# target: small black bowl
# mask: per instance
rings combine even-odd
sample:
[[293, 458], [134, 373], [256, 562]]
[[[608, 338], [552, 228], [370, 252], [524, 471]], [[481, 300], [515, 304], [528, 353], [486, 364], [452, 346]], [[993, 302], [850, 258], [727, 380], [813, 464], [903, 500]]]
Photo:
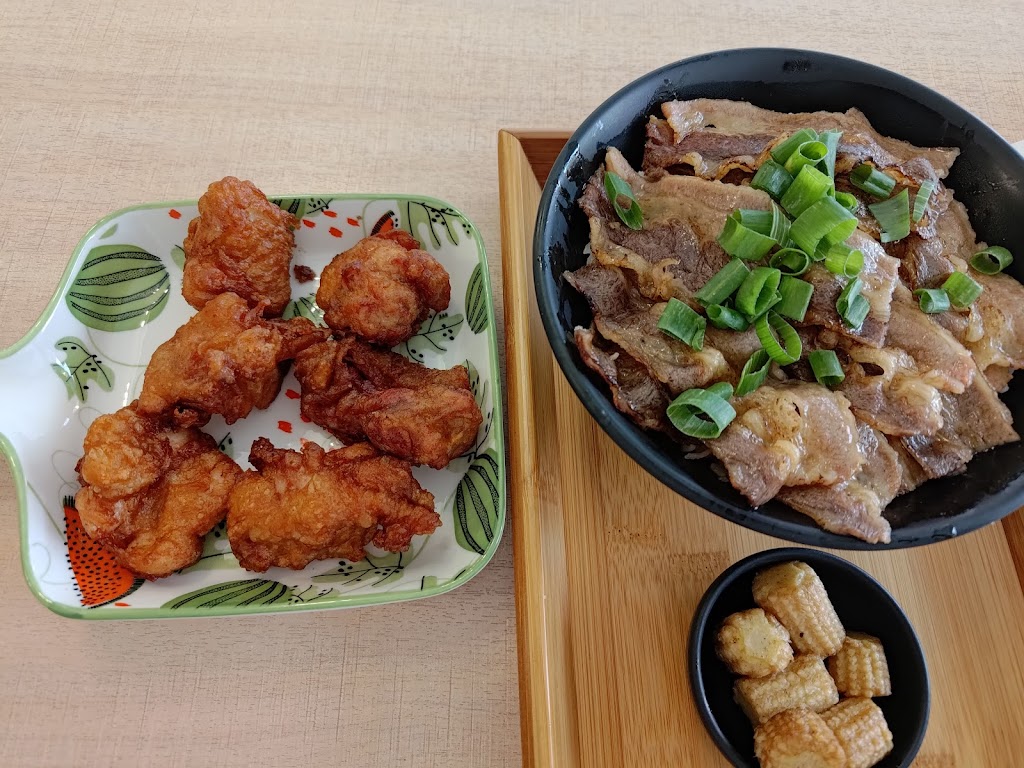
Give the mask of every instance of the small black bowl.
[[894, 749], [877, 768], [896, 768], [909, 765], [920, 748], [926, 733], [930, 706], [928, 673], [922, 648], [914, 630], [904, 612], [890, 594], [868, 573], [849, 562], [827, 552], [801, 548], [780, 548], [757, 553], [734, 564], [724, 571], [707, 590], [699, 603], [691, 625], [688, 652], [690, 685], [701, 718], [719, 749], [736, 767], [758, 768], [753, 747], [753, 727], [731, 694], [735, 677], [715, 654], [715, 636], [722, 621], [734, 612], [756, 607], [752, 594], [752, 583], [757, 571], [784, 562], [798, 560], [809, 564], [821, 579], [846, 630], [865, 632], [879, 638], [885, 650], [892, 683], [892, 695], [874, 699], [884, 713], [894, 739]]
[[[710, 461], [688, 461], [668, 438], [644, 431], [614, 408], [606, 386], [581, 360], [572, 336], [575, 325], [589, 326], [592, 316], [587, 304], [562, 278], [563, 272], [583, 266], [589, 237], [588, 221], [576, 203], [584, 185], [603, 160], [607, 146], [616, 146], [636, 168], [642, 160], [647, 118], [666, 100], [703, 97], [742, 100], [777, 111], [845, 110], [854, 106], [864, 112], [879, 132], [923, 146], [958, 146], [962, 152], [945, 182], [966, 205], [980, 240], [1008, 247], [1018, 257], [1006, 272], [1024, 281], [1024, 217], [1015, 213], [1024, 210], [1024, 158], [981, 120], [929, 88], [887, 70], [847, 58], [812, 51], [762, 48], [722, 51], [680, 61], [650, 73], [623, 88], [594, 111], [575, 132], [555, 162], [545, 186], [539, 208], [534, 243], [534, 275], [539, 311], [555, 358], [582, 403], [616, 443], [654, 477], [703, 508], [743, 526], [790, 541], [828, 548], [871, 549], [917, 546], [947, 539], [996, 521], [1024, 504], [1024, 442], [1010, 443], [975, 457], [963, 474], [932, 481], [894, 500], [885, 512], [893, 527], [890, 544], [874, 544], [820, 530], [810, 519], [775, 500], [754, 511], [741, 494], [713, 473]], [[1019, 428], [1024, 422], [1024, 374], [1002, 396]]]

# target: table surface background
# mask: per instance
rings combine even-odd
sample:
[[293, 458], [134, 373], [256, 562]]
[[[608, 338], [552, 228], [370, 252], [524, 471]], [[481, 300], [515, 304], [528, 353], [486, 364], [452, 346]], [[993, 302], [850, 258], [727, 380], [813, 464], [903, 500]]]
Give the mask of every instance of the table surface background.
[[[618, 87], [658, 65], [701, 52], [744, 45], [811, 47], [862, 58], [911, 76], [944, 93], [1012, 139], [1024, 138], [1024, 41], [1010, 20], [1020, 13], [1019, 0], [961, 0], [761, 3], [756, 0], [661, 3], [443, 2], [277, 3], [74, 3], [0, 0], [0, 349], [25, 334], [49, 299], [76, 242], [94, 221], [113, 210], [139, 202], [197, 197], [211, 180], [230, 174], [251, 179], [268, 192], [420, 192], [449, 199], [478, 224], [489, 250], [499, 316], [501, 305], [496, 145], [497, 129], [571, 129]], [[51, 614], [31, 596], [20, 573], [16, 504], [9, 473], [0, 471], [0, 756], [4, 766], [246, 766], [258, 762], [277, 765], [508, 766], [520, 765], [513, 584], [509, 535], [482, 575], [455, 593], [421, 602], [320, 614], [163, 622], [76, 623]]]

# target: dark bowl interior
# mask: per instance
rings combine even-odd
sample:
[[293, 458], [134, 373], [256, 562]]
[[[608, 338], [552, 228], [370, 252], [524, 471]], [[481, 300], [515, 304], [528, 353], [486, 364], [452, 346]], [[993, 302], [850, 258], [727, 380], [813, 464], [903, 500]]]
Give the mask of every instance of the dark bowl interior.
[[704, 595], [694, 616], [689, 639], [688, 657], [691, 688], [701, 717], [720, 750], [737, 766], [759, 768], [753, 750], [753, 727], [733, 698], [732, 688], [735, 677], [715, 655], [714, 641], [718, 626], [730, 613], [755, 607], [751, 591], [753, 578], [758, 571], [775, 564], [793, 560], [805, 561], [818, 573], [846, 629], [874, 634], [882, 641], [889, 665], [893, 694], [875, 700], [884, 713], [894, 739], [893, 752], [878, 764], [878, 768], [893, 768], [909, 765], [924, 740], [929, 714], [929, 682], [924, 655], [913, 628], [903, 611], [885, 589], [867, 573], [851, 563], [829, 553], [799, 548], [783, 548], [758, 553], [736, 563], [721, 574]]
[[[916, 546], [953, 537], [1000, 519], [1024, 503], [1024, 444], [1018, 442], [977, 456], [964, 474], [931, 482], [891, 503], [885, 513], [894, 528], [889, 545], [876, 545], [822, 531], [809, 520], [779, 502], [771, 502], [755, 511], [735, 489], [714, 474], [708, 461], [687, 461], [668, 439], [642, 430], [614, 408], [604, 383], [583, 364], [573, 341], [573, 327], [591, 323], [591, 313], [584, 300], [562, 279], [563, 272], [583, 265], [588, 237], [587, 219], [575, 203], [584, 185], [602, 161], [606, 147], [617, 146], [636, 168], [642, 160], [645, 121], [666, 100], [702, 97], [737, 99], [779, 111], [845, 110], [855, 106], [864, 112], [879, 132], [924, 146], [957, 146], [962, 152], [946, 182], [968, 209], [979, 239], [1008, 247], [1019, 256], [1007, 271], [1020, 281], [1024, 277], [1024, 158], [983, 122], [929, 88], [884, 69], [842, 57], [810, 51], [778, 49], [742, 49], [708, 54], [668, 65], [633, 82], [606, 101], [575, 132], [560, 155], [546, 183], [540, 205], [534, 243], [535, 281], [540, 313], [556, 359], [583, 404], [620, 447], [656, 478], [702, 507], [741, 525], [794, 542], [833, 548], [860, 549]], [[1003, 397], [1020, 429], [1024, 407], [1024, 391], [1018, 378]]]

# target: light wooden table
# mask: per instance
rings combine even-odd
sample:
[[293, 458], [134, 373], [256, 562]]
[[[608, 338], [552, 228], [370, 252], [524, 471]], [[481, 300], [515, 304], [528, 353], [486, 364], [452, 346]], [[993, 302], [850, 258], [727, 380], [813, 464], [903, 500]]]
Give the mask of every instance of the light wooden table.
[[[756, 0], [676, 3], [414, 2], [307, 3], [0, 2], [0, 348], [15, 342], [41, 313], [80, 235], [103, 214], [131, 203], [198, 196], [209, 181], [229, 173], [252, 179], [268, 191], [424, 192], [454, 201], [478, 224], [490, 251], [492, 277], [501, 286], [495, 145], [499, 127], [570, 129], [612, 91], [653, 67], [699, 52], [743, 45], [788, 45], [825, 49], [886, 65], [937, 88], [1013, 139], [1024, 137], [1024, 46], [1019, 35], [1020, 0], [837, 3], [793, 1], [782, 12]], [[0, 766], [187, 766], [208, 765], [511, 766], [520, 764], [512, 567], [508, 537], [489, 568], [460, 591], [424, 602], [322, 614], [168, 622], [83, 623], [53, 616], [30, 596], [20, 572], [15, 501], [8, 473], [0, 475]]]

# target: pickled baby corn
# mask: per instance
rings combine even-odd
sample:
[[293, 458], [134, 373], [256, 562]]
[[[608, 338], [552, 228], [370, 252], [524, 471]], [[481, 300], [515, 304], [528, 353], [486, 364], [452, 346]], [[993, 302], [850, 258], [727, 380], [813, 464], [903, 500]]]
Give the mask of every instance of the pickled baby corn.
[[875, 765], [893, 749], [893, 738], [888, 726], [883, 712], [874, 702], [867, 698], [848, 698], [821, 714], [822, 719], [833, 732], [847, 756], [847, 768], [870, 768]]
[[789, 562], [774, 566], [758, 573], [753, 580], [753, 594], [755, 602], [766, 611], [775, 615], [788, 630], [793, 644], [798, 652], [823, 657], [831, 656], [839, 650], [845, 637], [845, 631], [820, 579], [812, 568], [803, 562]]
[[755, 754], [762, 768], [847, 768], [847, 758], [839, 741], [819, 714], [806, 709], [790, 709], [775, 715], [755, 730]]
[[734, 674], [755, 678], [764, 677], [784, 670], [794, 658], [788, 632], [776, 618], [758, 607], [732, 614], [723, 621], [716, 637], [716, 653]]
[[796, 657], [785, 670], [764, 678], [745, 678], [737, 680], [734, 685], [734, 697], [755, 726], [762, 723], [778, 713], [788, 709], [801, 708], [819, 712], [824, 711], [838, 702], [839, 698], [837, 689], [822, 660], [814, 656], [808, 655]]
[[828, 668], [840, 692], [847, 696], [856, 697], [872, 697], [887, 696], [891, 694], [891, 682], [885, 652], [879, 639], [868, 634], [852, 632], [846, 638], [838, 652], [828, 660]]

